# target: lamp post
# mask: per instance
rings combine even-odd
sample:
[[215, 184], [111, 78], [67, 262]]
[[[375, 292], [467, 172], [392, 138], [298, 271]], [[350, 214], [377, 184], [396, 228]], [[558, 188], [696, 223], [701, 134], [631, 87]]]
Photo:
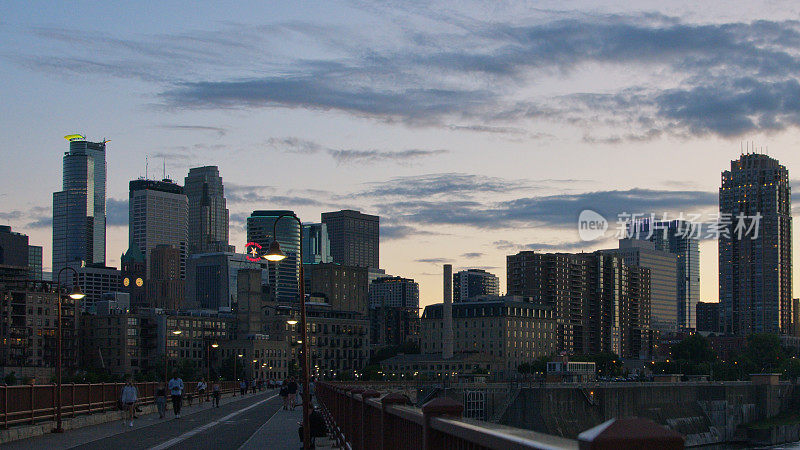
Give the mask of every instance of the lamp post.
[[[302, 345], [302, 349], [303, 393], [303, 449], [310, 450], [310, 402], [309, 379], [309, 367], [306, 312], [303, 265], [302, 262], [302, 237], [300, 243], [299, 254], [295, 257], [300, 258], [298, 283], [300, 303], [300, 310]], [[277, 224], [280, 219], [284, 217], [288, 217], [294, 219], [297, 223], [302, 233], [302, 224], [299, 218], [293, 213], [286, 213], [278, 216], [273, 223], [273, 238], [268, 251], [264, 258], [269, 261], [278, 262], [286, 258], [286, 254], [281, 251], [279, 243], [277, 239]]]
[[233, 395], [235, 398], [236, 394], [236, 390], [238, 387], [238, 379], [236, 374], [237, 372], [238, 358], [242, 358], [244, 356], [241, 354], [237, 354], [234, 358], [234, 383], [235, 383]]
[[[71, 270], [77, 279], [78, 273], [72, 266], [66, 266], [59, 270], [56, 280], [57, 304], [57, 350], [56, 373], [57, 392], [56, 401], [57, 408], [56, 413], [56, 427], [53, 431], [57, 433], [63, 433], [62, 420], [62, 379], [61, 375], [62, 369], [62, 317], [61, 288], [60, 281], [61, 275], [64, 270]], [[80, 300], [86, 296], [81, 290], [79, 286], [75, 283], [72, 288], [69, 297], [74, 300]]]
[[[168, 368], [168, 339], [169, 335], [168, 328], [168, 319], [165, 315], [165, 350], [164, 354], [165, 360], [165, 382], [167, 385], [169, 381]], [[181, 335], [182, 331], [180, 330], [173, 330], [171, 333], [175, 336]], [[176, 368], [177, 366], [177, 358], [176, 360]]]
[[210, 383], [211, 379], [210, 374], [211, 374], [210, 370], [211, 366], [211, 348], [215, 349], [219, 347], [219, 345], [217, 342], [213, 342], [208, 346], [207, 357], [207, 379]]

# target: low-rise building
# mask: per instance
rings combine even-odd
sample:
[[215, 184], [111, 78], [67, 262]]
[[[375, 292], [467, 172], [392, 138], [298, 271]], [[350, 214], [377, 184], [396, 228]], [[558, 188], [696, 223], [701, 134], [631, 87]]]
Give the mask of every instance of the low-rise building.
[[190, 361], [195, 367], [205, 369], [208, 363], [208, 347], [215, 342], [219, 343], [228, 340], [233, 321], [232, 317], [221, 315], [183, 313], [179, 315], [166, 315], [163, 310], [155, 308], [141, 308], [134, 312], [117, 308], [107, 308], [100, 314], [85, 314], [81, 319], [82, 364], [86, 367], [104, 369], [116, 374], [130, 374], [151, 371], [158, 367], [163, 368], [165, 349], [169, 366], [175, 366]]
[[[19, 378], [28, 376], [41, 378], [44, 373], [51, 373], [56, 361], [56, 335], [58, 324], [58, 294], [53, 283], [49, 282], [33, 280], [7, 283], [0, 283], [0, 370], [4, 375], [13, 372]], [[78, 357], [77, 326], [76, 315], [80, 303], [64, 295], [61, 303], [62, 333], [62, 363], [65, 368], [77, 367]], [[49, 382], [49, 378], [40, 382]], [[49, 369], [43, 372], [42, 368]]]
[[454, 379], [474, 379], [480, 377], [491, 379], [499, 379], [502, 372], [503, 363], [499, 358], [480, 353], [468, 353], [458, 354], [448, 359], [443, 358], [441, 353], [424, 353], [420, 354], [401, 354], [387, 359], [381, 362], [382, 375], [391, 379], [414, 379], [431, 380]]
[[[326, 378], [333, 378], [345, 373], [351, 375], [365, 367], [369, 359], [369, 321], [364, 315], [349, 311], [336, 310], [324, 304], [308, 304], [307, 312], [309, 348], [311, 373]], [[270, 316], [269, 337], [286, 342], [290, 347], [290, 355], [296, 359], [300, 349], [301, 333], [298, 310], [290, 308], [280, 308], [276, 314]]]
[[[503, 362], [498, 369], [499, 376], [508, 378], [517, 376], [517, 367], [523, 363], [528, 363], [540, 357], [553, 354], [557, 348], [556, 321], [552, 307], [538, 303], [534, 303], [520, 297], [498, 297], [497, 300], [454, 303], [452, 307], [453, 339], [453, 354], [478, 353], [484, 354], [491, 358], [496, 357]], [[444, 335], [443, 304], [434, 304], [425, 308], [421, 321], [421, 329], [420, 348], [422, 353], [441, 353], [443, 349]]]
[[237, 378], [271, 380], [285, 380], [289, 375], [291, 362], [296, 361], [296, 348], [284, 340], [271, 339], [265, 335], [252, 335], [241, 338], [220, 342], [218, 361], [212, 361], [212, 368], [228, 360], [232, 366], [237, 359], [243, 373], [237, 374]]

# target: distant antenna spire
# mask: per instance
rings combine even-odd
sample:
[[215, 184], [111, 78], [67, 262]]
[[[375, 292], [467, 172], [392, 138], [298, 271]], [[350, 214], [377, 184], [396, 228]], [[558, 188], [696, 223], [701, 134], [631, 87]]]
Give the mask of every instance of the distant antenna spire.
[[162, 179], [166, 179], [165, 162], [165, 158], [162, 158], [163, 165], [162, 174]]
[[146, 155], [146, 162], [145, 179], [149, 178], [148, 177], [148, 165], [149, 163], [148, 159], [148, 155]]

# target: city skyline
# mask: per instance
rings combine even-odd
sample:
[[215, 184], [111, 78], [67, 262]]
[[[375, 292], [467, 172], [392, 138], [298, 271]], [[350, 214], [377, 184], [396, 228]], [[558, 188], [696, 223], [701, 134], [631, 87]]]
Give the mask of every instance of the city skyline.
[[[60, 136], [78, 131], [94, 142], [107, 138], [106, 264], [116, 267], [128, 244], [127, 183], [145, 174], [145, 156], [149, 155], [151, 178], [161, 178], [163, 168], [174, 181], [185, 177], [190, 167], [219, 165], [231, 214], [230, 242], [241, 253], [246, 242], [245, 219], [255, 210], [291, 209], [305, 222], [319, 222], [321, 212], [352, 209], [381, 217], [381, 269], [420, 282], [420, 306], [441, 302], [439, 265], [449, 262], [460, 268], [484, 268], [498, 275], [505, 292], [505, 256], [526, 249], [575, 252], [614, 247], [615, 238], [586, 243], [577, 238], [577, 215], [584, 208], [597, 208], [611, 223], [618, 212], [717, 212], [719, 176], [738, 155], [743, 141], [755, 141], [788, 168], [791, 185], [798, 186], [800, 134], [784, 96], [794, 95], [798, 24], [785, 20], [797, 14], [797, 5], [773, 3], [754, 6], [699, 9], [686, 4], [659, 9], [655, 2], [634, 12], [613, 4], [570, 10], [529, 10], [518, 4], [490, 10], [473, 3], [455, 15], [444, 2], [421, 10], [350, 3], [300, 7], [277, 3], [260, 20], [203, 4], [167, 35], [165, 23], [175, 6], [156, 7], [153, 24], [140, 28], [123, 22], [116, 7], [63, 9], [9, 4], [0, 7], [7, 20], [0, 29], [11, 50], [0, 57], [8, 115], [0, 127], [9, 140], [3, 155], [15, 163], [0, 167], [0, 222], [30, 236], [32, 244], [44, 246], [45, 271], [52, 257], [52, 194], [61, 190], [61, 162], [68, 145]], [[717, 301], [717, 242], [706, 238], [701, 243], [701, 301]], [[573, 37], [564, 47], [545, 49], [542, 43], [562, 34]], [[794, 238], [793, 276], [798, 274], [798, 243]], [[594, 70], [608, 70], [606, 82], [593, 77]], [[615, 45], [592, 47], [593, 36]], [[405, 17], [403, 28], [389, 23]], [[350, 86], [339, 79], [353, 74]], [[382, 27], [373, 35], [361, 30]], [[146, 12], [133, 10], [134, 20]]]

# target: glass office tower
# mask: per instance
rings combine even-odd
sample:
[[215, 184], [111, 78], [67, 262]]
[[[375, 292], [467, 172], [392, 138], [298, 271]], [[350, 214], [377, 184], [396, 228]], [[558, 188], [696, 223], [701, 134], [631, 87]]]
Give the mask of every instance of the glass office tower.
[[62, 191], [53, 193], [53, 236], [52, 269], [54, 275], [67, 264], [83, 261], [87, 264], [105, 264], [106, 236], [106, 179], [105, 142], [90, 142], [77, 135], [70, 138], [69, 149], [63, 156], [63, 184]]
[[[275, 301], [282, 303], [296, 302], [298, 294], [298, 284], [301, 259], [300, 251], [301, 229], [297, 221], [286, 216], [277, 223], [277, 238], [282, 250], [287, 256], [283, 261], [269, 264], [269, 279]], [[284, 214], [294, 214], [290, 210], [260, 210], [254, 211], [247, 221], [247, 236], [248, 242], [255, 242], [261, 245], [265, 253], [273, 239], [273, 226], [277, 218]]]

